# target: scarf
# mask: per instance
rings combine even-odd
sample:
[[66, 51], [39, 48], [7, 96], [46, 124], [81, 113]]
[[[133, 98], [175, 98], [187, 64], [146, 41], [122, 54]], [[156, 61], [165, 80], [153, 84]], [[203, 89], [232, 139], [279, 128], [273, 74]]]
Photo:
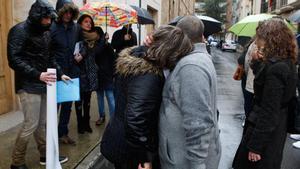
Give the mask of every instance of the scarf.
[[99, 34], [95, 31], [91, 32], [83, 31], [83, 36], [84, 40], [88, 45], [89, 48], [93, 48], [95, 45], [95, 43], [98, 39], [99, 41]]

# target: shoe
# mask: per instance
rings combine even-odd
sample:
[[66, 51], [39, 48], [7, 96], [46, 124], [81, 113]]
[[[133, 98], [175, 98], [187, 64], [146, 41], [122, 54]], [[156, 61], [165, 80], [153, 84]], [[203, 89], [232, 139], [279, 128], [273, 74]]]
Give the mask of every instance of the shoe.
[[9, 168], [14, 169], [28, 169], [28, 167], [24, 164], [20, 166], [11, 165], [11, 167]]
[[68, 136], [66, 135], [63, 136], [59, 138], [59, 142], [65, 144], [76, 145], [76, 142]]
[[292, 144], [294, 148], [300, 149], [300, 141], [298, 141]]
[[89, 124], [85, 127], [85, 131], [89, 133], [92, 133], [93, 131]]
[[291, 133], [290, 138], [295, 140], [300, 141], [300, 134], [292, 134]]
[[85, 132], [85, 131], [82, 125], [78, 125], [78, 130], [76, 131], [80, 134], [84, 134]]
[[[62, 164], [67, 162], [68, 161], [68, 157], [64, 156], [59, 156], [59, 162]], [[46, 158], [44, 157], [40, 157], [40, 164], [42, 165], [46, 165]]]
[[96, 121], [96, 125], [98, 125], [98, 126], [103, 124], [104, 122], [105, 124], [105, 117], [101, 117]]

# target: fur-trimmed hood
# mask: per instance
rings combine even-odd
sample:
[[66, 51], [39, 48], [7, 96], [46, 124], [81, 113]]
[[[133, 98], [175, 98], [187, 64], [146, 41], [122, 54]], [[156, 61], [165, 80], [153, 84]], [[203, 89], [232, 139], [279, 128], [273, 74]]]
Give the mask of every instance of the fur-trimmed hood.
[[70, 0], [58, 0], [56, 4], [56, 9], [58, 17], [58, 20], [60, 20], [66, 12], [71, 11], [73, 15], [73, 16], [72, 20], [76, 20], [78, 18], [79, 14], [79, 9], [75, 4], [75, 3]]
[[148, 61], [144, 59], [141, 55], [141, 50], [146, 50], [144, 49], [146, 48], [134, 46], [136, 47], [132, 47], [124, 49], [123, 51], [119, 53], [119, 56], [116, 62], [116, 73], [126, 76], [132, 75], [136, 76], [137, 75], [142, 75], [148, 73], [152, 73], [157, 75], [162, 76], [162, 71], [159, 67], [154, 65]]

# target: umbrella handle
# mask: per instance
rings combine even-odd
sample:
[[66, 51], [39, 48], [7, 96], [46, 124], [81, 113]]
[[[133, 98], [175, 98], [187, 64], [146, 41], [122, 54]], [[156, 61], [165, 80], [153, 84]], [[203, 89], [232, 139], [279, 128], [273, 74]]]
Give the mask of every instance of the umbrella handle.
[[107, 33], [107, 17], [108, 11], [107, 13], [108, 7], [106, 5], [105, 10], [105, 21], [106, 19], [105, 24], [106, 22], [105, 27]]

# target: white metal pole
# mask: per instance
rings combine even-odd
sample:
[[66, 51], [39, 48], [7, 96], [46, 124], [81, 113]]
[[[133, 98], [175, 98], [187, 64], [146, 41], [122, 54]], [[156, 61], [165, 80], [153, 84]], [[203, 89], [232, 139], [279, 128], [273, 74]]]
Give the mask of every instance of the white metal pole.
[[[57, 116], [57, 108], [56, 87], [56, 82], [54, 82], [50, 84], [52, 85], [47, 85], [47, 118], [46, 139], [46, 169], [62, 169], [59, 160], [58, 137]], [[56, 75], [56, 69], [49, 69], [51, 68], [47, 69], [47, 72], [55, 73]]]

